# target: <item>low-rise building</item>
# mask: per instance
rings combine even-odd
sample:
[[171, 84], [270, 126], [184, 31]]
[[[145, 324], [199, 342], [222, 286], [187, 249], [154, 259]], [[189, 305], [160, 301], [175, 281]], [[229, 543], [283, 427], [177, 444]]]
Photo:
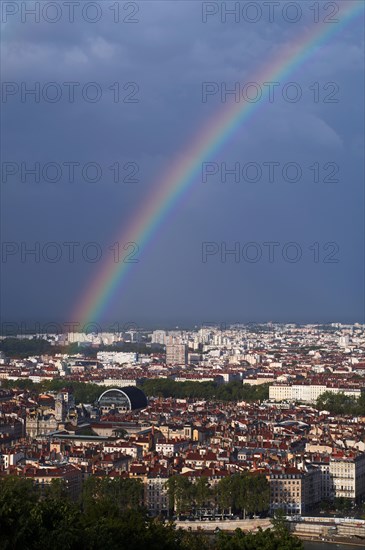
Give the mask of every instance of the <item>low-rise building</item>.
[[285, 400], [294, 401], [298, 401], [310, 403], [315, 403], [320, 395], [326, 392], [336, 393], [337, 394], [341, 393], [348, 396], [356, 398], [356, 399], [360, 397], [362, 393], [362, 388], [337, 387], [314, 384], [275, 384], [269, 387], [269, 399], [275, 401], [281, 401]]

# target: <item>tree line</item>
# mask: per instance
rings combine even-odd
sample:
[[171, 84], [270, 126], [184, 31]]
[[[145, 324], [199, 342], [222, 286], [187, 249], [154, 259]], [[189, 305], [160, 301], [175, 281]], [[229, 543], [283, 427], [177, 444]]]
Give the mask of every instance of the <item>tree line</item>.
[[[257, 401], [262, 401], [268, 398], [269, 394], [269, 384], [265, 384], [258, 386], [252, 386], [248, 384], [243, 384], [239, 382], [232, 382], [225, 384], [218, 384], [214, 382], [178, 382], [168, 379], [147, 379], [138, 386], [143, 390], [148, 397], [200, 398], [201, 399], [212, 399], [225, 402], [246, 401], [250, 402]], [[42, 393], [49, 391], [58, 391], [66, 387], [73, 390], [75, 400], [76, 404], [83, 403], [93, 403], [99, 398], [104, 388], [96, 384], [56, 378], [39, 383], [35, 383], [31, 380], [2, 380], [2, 387], [6, 389], [17, 389], [33, 391], [35, 394]]]
[[328, 391], [319, 396], [316, 402], [316, 407], [320, 410], [326, 410], [333, 414], [355, 415], [353, 416], [361, 415], [365, 415], [365, 392], [358, 398], [353, 397], [340, 393], [334, 393]]
[[0, 479], [0, 549], [5, 550], [102, 550], [106, 548], [113, 550], [206, 550], [302, 550], [302, 545], [298, 539], [290, 535], [282, 518], [273, 519], [273, 529], [245, 534], [238, 528], [233, 535], [222, 532], [209, 536], [202, 532], [195, 533], [176, 528], [175, 523], [157, 518], [150, 518], [141, 505], [143, 494], [143, 486], [140, 480], [99, 478], [91, 477], [86, 480], [80, 500], [75, 502], [70, 499], [62, 481], [56, 481], [40, 489], [29, 479], [3, 475]]
[[176, 475], [169, 478], [167, 484], [168, 488], [170, 512], [175, 512], [178, 516], [183, 514], [197, 516], [202, 515], [202, 509], [209, 509], [216, 515], [221, 515], [234, 513], [243, 516], [268, 512], [270, 500], [270, 487], [265, 475], [254, 475], [247, 472], [240, 474], [235, 474], [220, 479], [215, 485], [211, 486], [206, 477], [202, 477], [193, 482], [188, 477]]
[[219, 384], [215, 382], [197, 382], [193, 381], [179, 382], [169, 379], [146, 379], [140, 386], [147, 396], [183, 398], [192, 398], [211, 399], [228, 402], [231, 401], [262, 401], [268, 399], [269, 395], [269, 384], [264, 384], [257, 386], [253, 386], [236, 381], [223, 384]]
[[76, 381], [57, 378], [52, 380], [47, 380], [40, 383], [33, 383], [33, 381], [28, 379], [24, 380], [2, 380], [2, 387], [6, 389], [18, 389], [30, 391], [36, 394], [44, 393], [48, 391], [57, 392], [65, 388], [70, 388], [73, 392], [76, 404], [83, 403], [94, 403], [105, 389], [97, 384], [80, 382]]
[[0, 351], [3, 351], [6, 356], [10, 358], [25, 358], [29, 356], [48, 355], [54, 355], [58, 353], [73, 355], [78, 353], [82, 353], [89, 358], [96, 358], [98, 351], [117, 351], [132, 352], [144, 354], [149, 354], [154, 353], [156, 349], [160, 350], [162, 347], [147, 345], [145, 343], [123, 342], [117, 342], [111, 345], [100, 345], [96, 348], [89, 345], [83, 345], [79, 346], [77, 342], [64, 345], [60, 345], [56, 342], [51, 342], [42, 338], [34, 336], [33, 338], [23, 338], [8, 337], [0, 341]]

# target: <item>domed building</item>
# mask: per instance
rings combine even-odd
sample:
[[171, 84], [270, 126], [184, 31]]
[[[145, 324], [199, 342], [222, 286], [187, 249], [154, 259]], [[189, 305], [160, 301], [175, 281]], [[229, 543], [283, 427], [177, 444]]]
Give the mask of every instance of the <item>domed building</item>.
[[98, 405], [101, 413], [105, 414], [111, 411], [114, 411], [119, 413], [127, 411], [143, 409], [147, 407], [147, 398], [143, 391], [134, 386], [128, 386], [121, 388], [111, 388], [102, 393], [98, 400]]

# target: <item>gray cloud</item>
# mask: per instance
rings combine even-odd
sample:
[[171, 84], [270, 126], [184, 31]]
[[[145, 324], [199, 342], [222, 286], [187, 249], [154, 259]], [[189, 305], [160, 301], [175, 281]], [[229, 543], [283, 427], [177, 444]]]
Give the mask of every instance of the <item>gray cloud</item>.
[[[363, 267], [363, 213], [361, 209], [363, 172], [363, 33], [360, 21], [355, 21], [335, 35], [308, 60], [283, 80], [298, 82], [304, 97], [296, 104], [278, 99], [258, 110], [213, 157], [201, 160], [223, 162], [298, 162], [309, 176], [293, 186], [280, 179], [270, 186], [262, 180], [256, 184], [226, 185], [217, 180], [204, 187], [198, 180], [153, 239], [105, 314], [105, 319], [152, 319], [151, 310], [156, 311], [156, 321], [205, 317], [205, 313], [219, 317], [313, 319], [326, 317], [361, 320], [364, 310], [362, 289]], [[305, 2], [300, 2], [304, 15], [300, 23], [291, 25], [279, 18], [271, 24], [266, 16], [256, 24], [221, 23], [218, 17], [201, 23], [201, 2], [139, 2], [138, 24], [113, 24], [110, 9], [99, 23], [89, 24], [78, 17], [72, 25], [66, 22], [32, 24], [11, 20], [4, 29], [1, 53], [3, 81], [48, 83], [57, 82], [65, 93], [64, 82], [80, 82], [73, 104], [63, 97], [58, 103], [21, 101], [19, 95], [9, 97], [3, 105], [3, 161], [20, 162], [98, 162], [103, 168], [103, 179], [94, 185], [79, 178], [71, 184], [64, 175], [59, 183], [19, 181], [18, 174], [2, 185], [3, 239], [7, 242], [98, 241], [106, 251], [118, 231], [123, 240], [123, 229], [137, 213], [158, 184], [160, 175], [188, 144], [204, 122], [223, 108], [219, 93], [202, 104], [201, 89], [203, 81], [243, 85], [284, 45], [296, 40], [300, 31], [313, 25]], [[12, 258], [2, 264], [3, 319], [25, 317], [57, 320], [67, 318], [82, 293], [101, 267], [87, 262], [44, 264]], [[268, 240], [299, 241], [306, 248], [313, 242], [335, 241], [341, 243], [341, 263], [330, 267], [305, 261], [294, 266], [281, 262], [271, 265], [267, 261], [238, 269], [234, 262], [202, 264], [200, 254], [202, 241], [264, 241]], [[317, 162], [322, 166], [335, 160], [340, 165], [340, 181], [336, 184], [313, 184], [308, 167]], [[118, 160], [122, 166], [133, 160], [140, 167], [138, 184], [112, 184], [110, 166]], [[139, 103], [114, 103], [111, 85], [120, 81], [122, 95], [124, 83], [137, 82]], [[88, 81], [100, 84], [103, 98], [97, 103], [86, 102], [78, 93]], [[333, 81], [339, 86], [338, 103], [325, 103], [323, 85]], [[316, 103], [310, 86], [319, 82], [321, 99]]]

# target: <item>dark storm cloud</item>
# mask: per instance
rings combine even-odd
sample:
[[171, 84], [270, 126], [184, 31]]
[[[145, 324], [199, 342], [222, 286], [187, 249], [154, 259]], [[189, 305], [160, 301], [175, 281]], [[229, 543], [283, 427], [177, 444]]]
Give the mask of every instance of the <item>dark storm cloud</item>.
[[[2, 47], [2, 81], [31, 84], [57, 82], [64, 94], [58, 103], [21, 101], [19, 95], [9, 96], [3, 107], [3, 133], [8, 137], [2, 153], [3, 161], [32, 163], [95, 162], [101, 165], [103, 176], [99, 183], [85, 182], [79, 174], [71, 184], [65, 170], [59, 183], [33, 182], [31, 176], [22, 183], [17, 175], [2, 183], [3, 239], [7, 242], [99, 242], [104, 251], [140, 209], [160, 173], [185, 146], [203, 122], [222, 107], [218, 94], [202, 104], [201, 87], [207, 81], [229, 86], [250, 81], [257, 68], [285, 44], [295, 40], [301, 29], [314, 25], [303, 1], [303, 20], [293, 25], [278, 17], [271, 23], [266, 15], [254, 25], [243, 22], [222, 24], [218, 16], [203, 24], [201, 2], [139, 2], [138, 24], [114, 24], [103, 1], [105, 17], [93, 25], [76, 16], [74, 23], [22, 23], [15, 18], [5, 25]], [[279, 100], [260, 109], [210, 161], [229, 165], [273, 161], [298, 163], [305, 173], [301, 181], [292, 185], [278, 176], [275, 182], [222, 183], [219, 174], [204, 185], [199, 181], [153, 240], [108, 312], [109, 319], [125, 318], [148, 319], [199, 319], [207, 313], [226, 319], [276, 318], [305, 319], [343, 318], [362, 321], [363, 233], [362, 190], [363, 116], [363, 33], [360, 20], [338, 33], [307, 62], [287, 77], [301, 87], [304, 97], [296, 104]], [[67, 319], [88, 283], [94, 278], [101, 264], [82, 261], [37, 264], [13, 255], [3, 265], [3, 318]], [[284, 243], [297, 240], [305, 250], [313, 243], [339, 242], [341, 263], [321, 266], [305, 259], [294, 266], [284, 262], [251, 264], [221, 263], [214, 256], [204, 265], [201, 260], [202, 241], [226, 242], [229, 249], [236, 241], [261, 243], [271, 240]], [[128, 162], [138, 163], [138, 183], [113, 184], [110, 166], [118, 161], [122, 167]], [[317, 104], [309, 87], [316, 83], [336, 82], [338, 104], [323, 103], [323, 88]], [[138, 84], [137, 103], [114, 103], [110, 86], [119, 81], [124, 96], [132, 89], [123, 90], [124, 83]], [[80, 97], [80, 91], [87, 82], [97, 82], [103, 91], [101, 100], [93, 104]], [[338, 162], [341, 180], [335, 184], [322, 183], [326, 162]], [[73, 104], [67, 101], [65, 82], [79, 82]], [[321, 168], [321, 183], [314, 184], [309, 167], [317, 162]]]

